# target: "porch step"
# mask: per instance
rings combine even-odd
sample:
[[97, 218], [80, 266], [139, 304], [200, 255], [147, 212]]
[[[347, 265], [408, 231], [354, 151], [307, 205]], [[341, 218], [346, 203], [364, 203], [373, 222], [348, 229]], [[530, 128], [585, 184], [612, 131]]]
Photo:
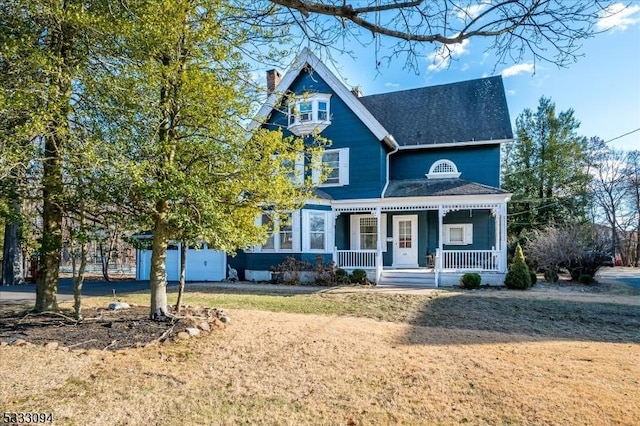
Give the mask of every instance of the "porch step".
[[410, 269], [406, 270], [400, 269], [391, 269], [387, 270], [383, 270], [378, 285], [383, 286], [397, 286], [401, 287], [405, 286], [418, 287], [435, 287], [435, 273], [430, 269], [422, 270], [424, 269]]

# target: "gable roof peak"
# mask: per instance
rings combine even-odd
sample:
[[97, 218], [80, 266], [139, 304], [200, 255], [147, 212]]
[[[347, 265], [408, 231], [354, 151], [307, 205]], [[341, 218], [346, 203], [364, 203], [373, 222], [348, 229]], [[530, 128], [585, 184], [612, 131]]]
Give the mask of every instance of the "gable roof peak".
[[261, 125], [263, 120], [270, 114], [283, 95], [291, 86], [299, 75], [304, 72], [307, 65], [325, 81], [338, 97], [343, 101], [380, 141], [384, 141], [389, 147], [394, 148], [398, 147], [393, 137], [368, 109], [361, 103], [358, 97], [348, 89], [310, 49], [305, 47], [298, 56], [287, 73], [282, 78], [275, 88], [274, 92], [269, 95], [265, 103], [249, 126], [250, 131]]

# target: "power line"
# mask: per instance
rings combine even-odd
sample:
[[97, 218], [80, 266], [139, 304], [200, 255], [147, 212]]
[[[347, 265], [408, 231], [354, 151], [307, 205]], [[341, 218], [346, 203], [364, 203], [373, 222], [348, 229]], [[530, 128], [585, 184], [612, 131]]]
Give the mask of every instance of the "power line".
[[630, 131], [626, 133], [608, 140], [604, 142], [606, 144], [611, 142], [629, 135], [634, 133], [640, 131], [640, 128], [636, 128], [636, 129]]
[[[546, 162], [541, 164], [534, 165], [531, 167], [513, 171], [508, 173], [502, 173], [501, 176], [504, 177], [510, 176], [521, 173], [530, 172], [534, 172], [538, 169], [549, 165]], [[640, 131], [640, 127], [630, 131], [623, 134], [610, 139], [604, 142], [604, 145], [614, 141], [637, 132]], [[520, 139], [514, 139], [515, 142]]]

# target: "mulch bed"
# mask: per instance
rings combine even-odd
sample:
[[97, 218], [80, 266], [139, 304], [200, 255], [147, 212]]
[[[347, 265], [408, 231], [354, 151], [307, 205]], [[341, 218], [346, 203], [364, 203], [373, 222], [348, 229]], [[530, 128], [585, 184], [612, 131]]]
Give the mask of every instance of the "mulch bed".
[[199, 329], [198, 334], [205, 334], [215, 328], [223, 328], [224, 324], [219, 321], [219, 310], [191, 310], [181, 312], [181, 317], [163, 321], [156, 321], [149, 319], [149, 307], [134, 306], [129, 309], [109, 310], [102, 308], [87, 308], [83, 310], [84, 319], [80, 321], [73, 320], [71, 312], [38, 314], [10, 307], [0, 308], [0, 345], [21, 344], [48, 345], [54, 348], [113, 350], [146, 346], [176, 339], [178, 334], [183, 338], [187, 327], [196, 328], [206, 322], [212, 326], [207, 330]]

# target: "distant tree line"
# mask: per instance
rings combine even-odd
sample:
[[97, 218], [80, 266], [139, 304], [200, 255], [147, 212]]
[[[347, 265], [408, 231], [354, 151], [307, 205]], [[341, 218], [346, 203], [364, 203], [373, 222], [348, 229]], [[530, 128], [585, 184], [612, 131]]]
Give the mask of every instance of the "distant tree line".
[[[553, 237], [557, 242], [561, 238], [557, 235], [590, 235], [591, 245], [615, 257], [624, 265], [640, 266], [640, 151], [623, 151], [614, 149], [598, 137], [587, 138], [578, 133], [580, 122], [575, 117], [573, 109], [558, 112], [550, 98], [542, 97], [536, 110], [526, 109], [517, 117], [515, 141], [504, 147], [502, 168], [503, 188], [512, 192], [513, 196], [507, 208], [510, 240], [522, 242], [526, 252], [527, 239]], [[590, 228], [590, 232], [576, 232], [575, 225]], [[585, 241], [572, 241], [577, 246], [583, 246]], [[558, 228], [564, 226], [568, 232], [559, 232]], [[539, 232], [548, 229], [548, 234]]]

